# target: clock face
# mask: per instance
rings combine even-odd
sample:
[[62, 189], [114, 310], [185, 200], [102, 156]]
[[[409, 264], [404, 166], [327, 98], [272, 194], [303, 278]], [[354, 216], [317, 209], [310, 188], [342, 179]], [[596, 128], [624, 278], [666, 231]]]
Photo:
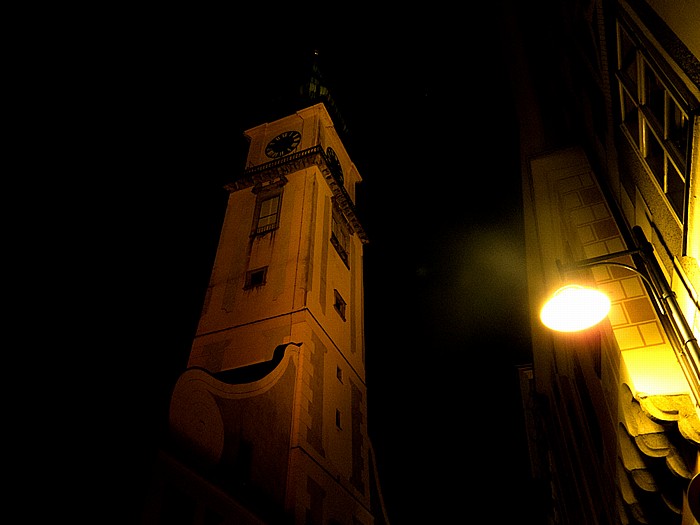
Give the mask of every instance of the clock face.
[[343, 181], [343, 172], [342, 167], [339, 161], [335, 152], [331, 147], [327, 147], [326, 154], [329, 166], [332, 172], [333, 172], [342, 184]]
[[267, 145], [265, 149], [265, 154], [271, 158], [277, 158], [285, 155], [296, 149], [300, 142], [301, 138], [301, 133], [294, 130], [290, 130], [282, 133], [273, 138]]

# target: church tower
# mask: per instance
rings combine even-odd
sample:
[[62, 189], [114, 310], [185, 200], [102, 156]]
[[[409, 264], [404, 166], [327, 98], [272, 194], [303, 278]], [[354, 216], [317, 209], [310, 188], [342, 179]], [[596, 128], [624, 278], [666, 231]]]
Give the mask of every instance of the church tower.
[[247, 130], [248, 150], [244, 171], [227, 184], [228, 202], [210, 280], [187, 367], [175, 384], [171, 398], [169, 422], [172, 441], [160, 457], [160, 497], [148, 512], [151, 519], [176, 514], [181, 521], [186, 508], [193, 518], [178, 523], [256, 523], [369, 525], [386, 523], [367, 430], [367, 393], [365, 372], [363, 269], [363, 248], [368, 240], [356, 212], [356, 186], [363, 181], [343, 142], [344, 124], [314, 63], [311, 78], [300, 87], [301, 98], [309, 103]]

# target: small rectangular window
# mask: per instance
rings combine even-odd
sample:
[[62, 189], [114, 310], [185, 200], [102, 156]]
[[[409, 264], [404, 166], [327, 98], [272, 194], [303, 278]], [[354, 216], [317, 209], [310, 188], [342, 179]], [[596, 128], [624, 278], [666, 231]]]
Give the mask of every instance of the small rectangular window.
[[336, 424], [337, 428], [341, 429], [342, 428], [341, 423], [341, 414], [339, 410], [337, 408], [335, 412], [335, 416]]
[[337, 379], [342, 383], [343, 381], [343, 376], [342, 369], [339, 367], [337, 367], [336, 374]]
[[249, 289], [261, 286], [263, 286], [266, 282], [267, 267], [264, 267], [252, 270], [246, 272], [245, 282], [244, 289]]
[[335, 300], [334, 307], [344, 321], [346, 320], [346, 304], [342, 297], [337, 290], [334, 290]]

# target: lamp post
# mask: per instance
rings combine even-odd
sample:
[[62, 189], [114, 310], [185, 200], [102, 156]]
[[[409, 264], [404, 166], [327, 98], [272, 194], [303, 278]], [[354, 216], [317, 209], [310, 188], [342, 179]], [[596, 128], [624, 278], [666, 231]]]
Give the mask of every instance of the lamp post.
[[[647, 240], [640, 226], [634, 226], [632, 231], [636, 247], [631, 249], [566, 264], [556, 261], [560, 275], [579, 269], [602, 265], [620, 266], [639, 275], [645, 283], [659, 310], [662, 322], [674, 335], [673, 350], [694, 395], [696, 405], [700, 407], [700, 346], [678, 304], [675, 295], [662, 273], [653, 255], [653, 246]], [[607, 314], [610, 308], [610, 302], [600, 297], [603, 292], [575, 285], [568, 285], [559, 289], [544, 306], [540, 315], [543, 324], [553, 330], [566, 331], [579, 331], [590, 327], [601, 321]], [[644, 272], [633, 266], [611, 260], [622, 256], [639, 254]], [[580, 302], [585, 299], [593, 301], [586, 306]], [[562, 308], [566, 314], [561, 315]]]

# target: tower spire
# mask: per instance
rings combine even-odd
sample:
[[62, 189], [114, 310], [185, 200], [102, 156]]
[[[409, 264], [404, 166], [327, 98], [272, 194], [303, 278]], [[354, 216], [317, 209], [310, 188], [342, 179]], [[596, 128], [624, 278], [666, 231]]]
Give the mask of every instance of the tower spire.
[[303, 100], [307, 103], [313, 104], [319, 102], [323, 102], [330, 115], [337, 130], [346, 136], [350, 133], [346, 122], [341, 114], [335, 99], [332, 95], [330, 85], [323, 73], [321, 69], [321, 54], [319, 48], [314, 48], [311, 54], [311, 62], [308, 71], [299, 88], [299, 92]]

